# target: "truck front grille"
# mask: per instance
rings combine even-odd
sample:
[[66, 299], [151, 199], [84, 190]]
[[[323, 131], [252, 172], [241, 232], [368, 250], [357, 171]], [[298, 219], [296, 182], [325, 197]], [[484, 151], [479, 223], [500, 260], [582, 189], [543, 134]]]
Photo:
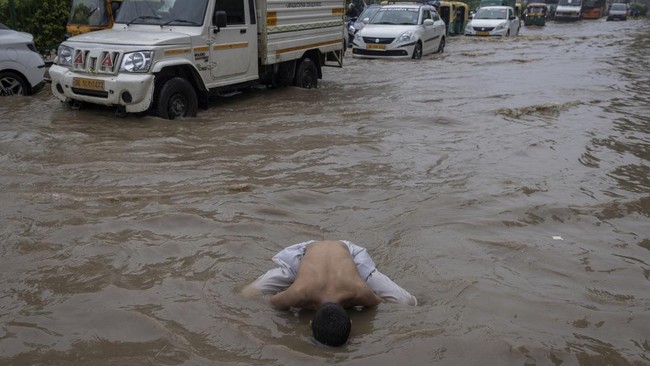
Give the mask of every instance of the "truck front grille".
[[115, 51], [91, 49], [75, 49], [73, 59], [73, 69], [76, 71], [84, 72], [92, 74], [96, 73], [99, 74], [115, 74], [119, 67], [121, 53], [119, 51]]

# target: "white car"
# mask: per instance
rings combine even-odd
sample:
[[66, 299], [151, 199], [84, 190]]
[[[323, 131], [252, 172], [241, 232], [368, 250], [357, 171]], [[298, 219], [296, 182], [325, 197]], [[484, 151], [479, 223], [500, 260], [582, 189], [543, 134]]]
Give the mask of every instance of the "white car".
[[355, 34], [352, 45], [354, 57], [367, 58], [409, 58], [418, 59], [427, 54], [435, 52], [443, 53], [445, 45], [445, 24], [433, 6], [420, 4], [405, 4], [401, 5], [383, 5], [371, 19], [363, 19], [365, 26]]
[[625, 21], [627, 20], [628, 9], [628, 5], [624, 3], [613, 3], [610, 8], [609, 12], [607, 16], [606, 21], [614, 20], [619, 19]]
[[506, 37], [518, 35], [520, 26], [520, 22], [515, 14], [515, 10], [511, 7], [505, 6], [486, 6], [478, 9], [467, 25], [464, 32], [466, 36], [499, 36]]
[[44, 86], [45, 82], [44, 75], [46, 66], [41, 56], [37, 51], [34, 44], [32, 35], [28, 33], [14, 31], [5, 26], [0, 23], [0, 96], [21, 95], [28, 95], [36, 92]]

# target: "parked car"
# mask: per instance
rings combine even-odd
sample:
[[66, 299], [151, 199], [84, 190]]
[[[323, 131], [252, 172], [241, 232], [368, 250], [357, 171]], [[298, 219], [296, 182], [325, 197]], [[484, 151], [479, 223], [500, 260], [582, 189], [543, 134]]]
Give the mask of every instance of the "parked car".
[[369, 19], [373, 17], [376, 13], [381, 5], [373, 4], [365, 8], [362, 12], [357, 18], [353, 18], [348, 25], [347, 29], [348, 39], [348, 45], [351, 46], [354, 38], [355, 34], [364, 27], [363, 19]]
[[607, 21], [614, 20], [621, 20], [625, 21], [627, 20], [628, 10], [628, 5], [624, 3], [612, 3], [609, 12], [606, 19]]
[[520, 22], [518, 18], [515, 14], [514, 8], [506, 6], [489, 6], [479, 8], [465, 28], [465, 36], [501, 36], [505, 37], [518, 35], [520, 27]]
[[445, 24], [433, 6], [422, 4], [404, 4], [402, 5], [382, 5], [371, 19], [367, 18], [363, 19], [364, 27], [356, 33], [353, 42], [353, 56], [365, 58], [409, 58], [418, 59], [427, 54], [435, 52], [443, 52], [445, 45]]
[[41, 89], [45, 83], [44, 75], [46, 67], [42, 57], [37, 51], [34, 44], [32, 34], [15, 31], [0, 23], [0, 96], [19, 95], [29, 95], [34, 93]]

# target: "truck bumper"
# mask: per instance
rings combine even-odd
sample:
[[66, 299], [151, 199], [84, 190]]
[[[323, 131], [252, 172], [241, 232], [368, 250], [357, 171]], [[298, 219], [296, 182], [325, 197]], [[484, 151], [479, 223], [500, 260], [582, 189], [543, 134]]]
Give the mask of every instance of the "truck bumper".
[[84, 74], [74, 73], [67, 68], [56, 65], [52, 65], [49, 70], [51, 80], [52, 92], [57, 98], [65, 102], [75, 100], [95, 104], [110, 106], [123, 106], [127, 112], [132, 113], [142, 112], [148, 110], [152, 104], [154, 89], [154, 75], [148, 74], [120, 74], [116, 75]]

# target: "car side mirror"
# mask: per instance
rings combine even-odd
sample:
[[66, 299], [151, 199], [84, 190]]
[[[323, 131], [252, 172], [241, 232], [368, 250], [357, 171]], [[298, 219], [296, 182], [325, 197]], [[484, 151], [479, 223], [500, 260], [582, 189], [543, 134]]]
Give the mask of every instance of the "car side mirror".
[[425, 27], [426, 26], [433, 26], [434, 24], [434, 23], [433, 19], [425, 19], [423, 23]]
[[363, 24], [366, 25], [369, 23], [370, 19], [368, 18], [364, 18], [362, 21]]
[[227, 23], [227, 16], [226, 12], [222, 10], [219, 10], [214, 12], [213, 17], [213, 25], [217, 27], [216, 28], [213, 32], [218, 33], [222, 27], [226, 27]]
[[517, 19], [516, 18], [516, 16], [512, 16], [508, 19], [513, 20]]

